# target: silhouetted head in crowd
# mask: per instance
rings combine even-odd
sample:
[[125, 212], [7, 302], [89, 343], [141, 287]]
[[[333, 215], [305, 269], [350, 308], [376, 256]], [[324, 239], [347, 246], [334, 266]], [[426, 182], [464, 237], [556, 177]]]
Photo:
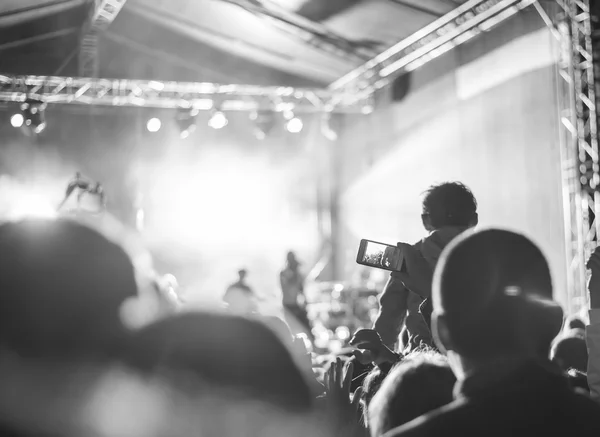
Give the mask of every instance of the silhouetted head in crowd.
[[584, 322], [580, 319], [576, 317], [572, 317], [568, 320], [566, 325], [569, 330], [585, 330], [586, 326]]
[[373, 398], [368, 411], [370, 432], [372, 437], [377, 437], [424, 414], [450, 403], [453, 399], [453, 389], [456, 378], [444, 357], [434, 352], [416, 352], [407, 357], [392, 369]]
[[577, 335], [568, 335], [568, 334], [558, 339], [555, 342], [552, 347], [550, 356], [551, 360], [559, 366], [565, 372], [572, 368], [580, 372], [587, 372], [588, 352], [586, 342], [584, 337]]
[[31, 220], [0, 224], [0, 347], [14, 352], [23, 357], [53, 360], [89, 358], [104, 356], [114, 353], [124, 337], [124, 331], [120, 318], [120, 308], [125, 300], [136, 295], [137, 289], [132, 263], [122, 248], [111, 242], [94, 230], [69, 220]]
[[470, 189], [460, 182], [446, 182], [441, 184], [432, 186], [425, 192], [422, 204], [422, 219], [424, 227], [429, 231], [433, 231], [445, 227], [463, 227], [467, 228], [476, 226], [478, 222], [477, 205], [476, 199]]
[[[180, 381], [177, 375], [186, 375], [199, 383], [202, 397], [212, 392], [222, 395], [231, 392], [236, 397], [258, 399], [289, 410], [300, 411], [308, 410], [311, 405], [311, 395], [307, 383], [288, 350], [267, 326], [257, 321], [231, 315], [210, 313], [186, 313], [157, 322], [142, 329], [134, 335], [129, 362], [135, 368], [150, 374], [164, 375], [168, 378], [173, 377], [176, 384]], [[193, 386], [188, 378], [181, 381], [184, 386]]]
[[289, 327], [287, 323], [280, 318], [275, 316], [263, 316], [260, 320], [275, 333], [280, 340], [285, 343], [289, 343], [293, 341], [293, 334]]
[[539, 248], [526, 237], [510, 231], [491, 229], [478, 232], [468, 232], [455, 239], [444, 251], [436, 269], [433, 282], [433, 329], [437, 344], [447, 351], [452, 366], [459, 379], [468, 371], [489, 365], [500, 358], [515, 361], [531, 359], [547, 359], [552, 341], [562, 328], [562, 308], [552, 300], [552, 282], [548, 263]]
[[248, 273], [246, 269], [240, 269], [239, 271], [238, 269], [238, 274], [239, 282], [244, 282], [246, 278]]
[[386, 377], [387, 373], [383, 371], [378, 367], [374, 367], [367, 375], [364, 379], [362, 384], [363, 402], [363, 406], [365, 409], [368, 408], [373, 398], [380, 388], [382, 383]]
[[296, 269], [298, 268], [300, 264], [296, 257], [295, 253], [291, 251], [287, 253], [286, 260], [287, 266], [292, 269]]

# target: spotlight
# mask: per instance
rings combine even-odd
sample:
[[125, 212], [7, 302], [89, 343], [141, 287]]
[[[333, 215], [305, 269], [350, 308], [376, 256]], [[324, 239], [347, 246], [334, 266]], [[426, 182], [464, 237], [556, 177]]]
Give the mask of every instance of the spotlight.
[[[29, 127], [34, 134], [39, 134], [46, 128], [47, 124], [45, 120], [44, 112], [47, 106], [45, 102], [33, 99], [27, 99], [21, 106], [22, 115], [21, 116], [24, 122], [25, 126]], [[19, 117], [16, 117], [15, 122], [19, 122]], [[14, 115], [10, 122], [12, 123], [15, 117]]]
[[298, 133], [302, 131], [303, 127], [303, 123], [301, 119], [295, 116], [288, 121], [287, 121], [286, 125], [286, 129], [291, 133]]
[[214, 129], [221, 129], [228, 125], [228, 120], [225, 114], [219, 110], [215, 110], [212, 115], [208, 123], [209, 126]]
[[12, 116], [10, 119], [11, 125], [16, 128], [22, 127], [24, 123], [24, 118], [22, 114], [18, 113], [13, 115]]
[[196, 130], [196, 118], [199, 113], [199, 109], [186, 110], [188, 109], [181, 109], [176, 117], [176, 121], [179, 127], [180, 133], [180, 137], [183, 139], [188, 138], [190, 134]]
[[158, 132], [161, 128], [162, 127], [162, 123], [160, 119], [155, 117], [150, 119], [149, 119], [146, 126], [148, 131], [152, 133]]

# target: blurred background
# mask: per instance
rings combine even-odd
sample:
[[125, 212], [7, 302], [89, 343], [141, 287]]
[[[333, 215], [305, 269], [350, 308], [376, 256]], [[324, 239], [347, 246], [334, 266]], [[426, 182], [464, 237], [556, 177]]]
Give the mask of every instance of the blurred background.
[[[567, 267], [559, 142], [558, 71], [560, 48], [536, 10], [530, 6], [490, 30], [390, 83], [357, 111], [324, 116], [314, 113], [219, 111], [219, 102], [189, 119], [176, 109], [50, 104], [44, 109], [46, 128], [37, 136], [19, 125], [20, 104], [0, 102], [0, 214], [5, 217], [52, 214], [76, 171], [104, 185], [108, 211], [126, 225], [150, 250], [156, 270], [177, 276], [182, 297], [189, 305], [218, 305], [228, 284], [236, 281], [238, 268], [248, 269], [248, 282], [259, 296], [265, 312], [278, 313], [280, 306], [279, 271], [283, 268], [287, 251], [295, 251], [308, 278], [307, 286], [316, 341], [343, 343], [356, 328], [369, 325], [377, 310], [377, 295], [388, 277], [384, 272], [359, 266], [354, 262], [361, 237], [391, 243], [416, 241], [424, 236], [420, 218], [420, 195], [430, 184], [458, 179], [470, 187], [479, 201], [480, 225], [510, 227], [528, 235], [545, 250], [552, 266], [558, 301], [567, 304]], [[108, 29], [97, 38], [97, 77], [107, 78], [205, 82], [294, 87], [324, 87], [381, 52], [466, 2], [447, 0], [271, 0], [121, 0]], [[80, 44], [90, 25], [90, 13], [99, 2], [84, 0], [5, 0], [0, 3], [0, 75], [80, 76]]]

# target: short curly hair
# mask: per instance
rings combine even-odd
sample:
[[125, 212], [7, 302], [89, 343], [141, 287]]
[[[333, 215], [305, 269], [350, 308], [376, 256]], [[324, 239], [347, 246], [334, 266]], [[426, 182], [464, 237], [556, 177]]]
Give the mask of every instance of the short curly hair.
[[471, 190], [465, 184], [458, 182], [446, 182], [432, 186], [423, 193], [422, 214], [429, 217], [431, 225], [436, 229], [446, 226], [469, 226], [477, 212], [477, 202]]

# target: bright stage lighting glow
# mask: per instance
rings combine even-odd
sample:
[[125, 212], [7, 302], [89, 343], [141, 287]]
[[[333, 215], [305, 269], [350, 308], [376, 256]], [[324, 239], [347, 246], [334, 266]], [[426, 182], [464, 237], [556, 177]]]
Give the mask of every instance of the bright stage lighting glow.
[[297, 117], [295, 117], [291, 119], [286, 123], [286, 129], [291, 133], [298, 133], [302, 131], [303, 127], [303, 123], [301, 119]]
[[15, 114], [11, 117], [10, 121], [12, 126], [16, 128], [22, 127], [24, 122], [24, 118], [22, 114]]
[[161, 120], [155, 117], [150, 119], [149, 119], [146, 126], [148, 131], [152, 133], [158, 132], [161, 128], [162, 124]]
[[226, 116], [223, 112], [219, 111], [215, 111], [212, 115], [208, 123], [209, 126], [214, 129], [221, 129], [228, 125], [228, 120]]
[[15, 219], [28, 218], [53, 218], [57, 216], [56, 208], [51, 205], [46, 198], [33, 194], [21, 199], [10, 213], [11, 218]]

